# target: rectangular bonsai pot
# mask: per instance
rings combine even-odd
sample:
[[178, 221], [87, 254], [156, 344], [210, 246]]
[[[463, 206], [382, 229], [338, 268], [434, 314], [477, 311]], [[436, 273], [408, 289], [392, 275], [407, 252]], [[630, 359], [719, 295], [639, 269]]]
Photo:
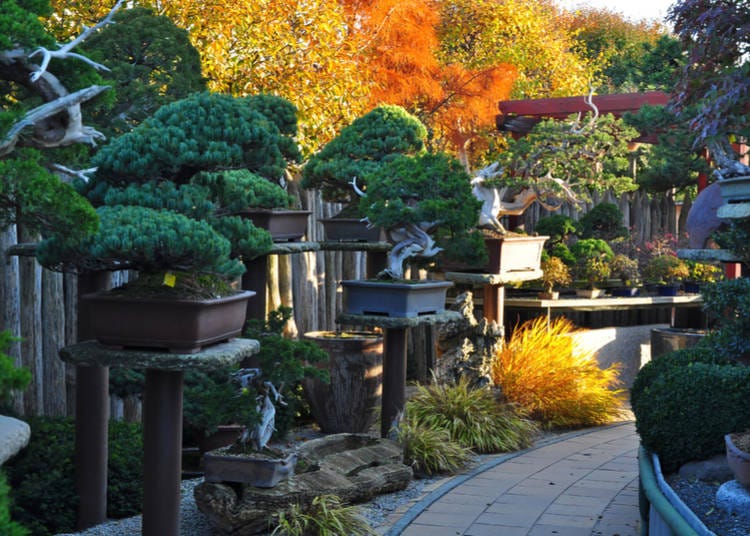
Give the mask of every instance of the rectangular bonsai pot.
[[446, 281], [421, 281], [412, 283], [398, 282], [351, 280], [342, 280], [344, 312], [351, 314], [374, 315], [394, 317], [413, 317], [421, 315], [441, 313], [445, 311], [446, 294], [448, 288], [454, 284]]
[[489, 260], [486, 273], [500, 274], [523, 271], [536, 270], [540, 269], [541, 257], [544, 244], [549, 236], [508, 236], [495, 238], [486, 237], [485, 242], [488, 252]]
[[81, 305], [86, 308], [94, 338], [104, 345], [127, 348], [140, 348], [164, 350], [175, 353], [194, 353], [211, 344], [228, 340], [240, 335], [245, 323], [247, 300], [256, 294], [251, 291], [243, 291], [232, 295], [214, 299], [192, 300], [183, 299], [177, 300], [138, 298], [111, 292], [99, 292], [82, 296]]
[[237, 212], [237, 215], [250, 219], [256, 227], [262, 228], [268, 231], [271, 235], [273, 240], [277, 242], [290, 241], [295, 241], [301, 239], [306, 233], [308, 222], [308, 217], [312, 212], [307, 210], [257, 209], [247, 209]]
[[206, 482], [232, 482], [246, 484], [254, 487], [271, 488], [275, 486], [283, 479], [293, 475], [297, 459], [297, 455], [293, 453], [284, 458], [255, 457], [252, 455], [228, 454], [229, 447], [226, 447], [204, 453], [204, 469]]
[[319, 220], [323, 226], [326, 240], [331, 241], [366, 242], [376, 242], [383, 239], [380, 227], [368, 227], [367, 223], [355, 218], [336, 218], [327, 218]]

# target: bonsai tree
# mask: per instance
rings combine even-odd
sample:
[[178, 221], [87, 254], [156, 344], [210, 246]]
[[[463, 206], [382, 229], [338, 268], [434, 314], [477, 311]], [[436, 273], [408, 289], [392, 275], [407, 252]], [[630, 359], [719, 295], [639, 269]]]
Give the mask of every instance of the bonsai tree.
[[414, 156], [424, 151], [424, 141], [427, 135], [427, 130], [419, 120], [398, 106], [382, 105], [358, 118], [345, 128], [318, 153], [310, 157], [303, 168], [301, 186], [308, 189], [320, 189], [324, 201], [351, 204], [356, 198], [355, 191], [352, 187], [353, 180], [361, 191], [366, 191], [370, 175], [383, 165], [399, 155]]
[[689, 277], [689, 269], [685, 261], [672, 254], [665, 254], [652, 257], [648, 262], [644, 269], [643, 274], [645, 279], [653, 283], [664, 285], [670, 285]]
[[747, 111], [750, 101], [750, 65], [746, 60], [750, 45], [750, 5], [747, 0], [680, 0], [670, 7], [668, 17], [688, 54], [687, 61], [677, 86], [675, 105], [677, 109], [690, 123], [696, 136], [696, 147], [706, 146], [716, 165], [714, 175], [719, 180], [750, 174], [750, 167], [740, 162], [742, 155], [732, 145], [733, 141], [747, 138], [750, 133]]
[[595, 206], [581, 217], [578, 223], [578, 230], [582, 238], [598, 238], [610, 241], [625, 236], [628, 230], [622, 225], [623, 217], [622, 211], [613, 203], [604, 202]]
[[478, 260], [485, 252], [482, 236], [476, 228], [480, 203], [472, 196], [468, 174], [458, 160], [444, 153], [424, 153], [416, 156], [397, 155], [382, 164], [369, 178], [367, 194], [360, 200], [360, 209], [371, 225], [379, 226], [385, 230], [387, 238], [395, 245], [389, 253], [388, 268], [381, 274], [383, 278], [403, 279], [405, 260], [414, 257], [430, 258], [445, 249], [447, 254], [456, 258], [473, 257]]
[[216, 94], [201, 93], [164, 106], [142, 124], [103, 147], [95, 157], [96, 175], [81, 188], [98, 208], [101, 224], [98, 232], [78, 241], [59, 233], [42, 243], [38, 252], [40, 262], [55, 269], [100, 270], [132, 269], [141, 270], [141, 280], [148, 282], [147, 274], [161, 282], [165, 273], [182, 274], [176, 281], [185, 283], [181, 290], [202, 289], [207, 280], [202, 275], [217, 276], [218, 280], [229, 281], [244, 273], [243, 259], [251, 259], [268, 251], [272, 244], [270, 235], [232, 212], [257, 204], [288, 205], [292, 200], [276, 182], [282, 179], [288, 164], [299, 155], [294, 146], [290, 119], [294, 114], [294, 107], [283, 99], [268, 96], [240, 98]]
[[612, 259], [610, 265], [612, 275], [620, 280], [625, 287], [635, 287], [639, 285], [641, 277], [638, 261], [623, 254], [616, 254]]
[[550, 236], [545, 244], [545, 248], [548, 252], [555, 246], [559, 244], [566, 244], [570, 236], [577, 233], [577, 228], [576, 221], [568, 216], [560, 214], [555, 214], [539, 218], [534, 229], [539, 235]]
[[572, 279], [570, 271], [568, 267], [559, 257], [550, 256], [542, 260], [541, 264], [541, 268], [543, 272], [542, 280], [544, 287], [544, 292], [550, 296], [554, 296], [554, 289], [559, 286], [572, 284]]
[[573, 271], [576, 278], [585, 281], [586, 288], [591, 289], [599, 288], [600, 284], [606, 281], [609, 276], [611, 271], [610, 262], [614, 256], [612, 249], [605, 240], [593, 238], [578, 240], [570, 249], [576, 260]]
[[566, 121], [550, 119], [539, 122], [530, 133], [519, 139], [508, 139], [507, 149], [500, 154], [497, 162], [481, 170], [473, 180], [475, 196], [483, 201], [480, 223], [504, 234], [505, 230], [498, 219], [505, 215], [521, 215], [533, 202], [539, 202], [548, 210], [557, 210], [564, 201], [575, 202], [588, 201], [590, 189], [600, 191], [611, 189], [618, 194], [635, 189], [636, 185], [629, 171], [628, 142], [639, 136], [638, 132], [610, 114], [601, 117], [589, 96], [585, 101], [593, 110], [592, 114], [570, 118]]

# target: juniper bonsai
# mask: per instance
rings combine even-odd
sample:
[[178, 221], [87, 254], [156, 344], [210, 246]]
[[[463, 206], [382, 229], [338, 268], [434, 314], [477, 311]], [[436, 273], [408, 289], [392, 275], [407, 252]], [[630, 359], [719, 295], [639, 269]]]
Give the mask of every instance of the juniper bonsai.
[[330, 202], [350, 203], [356, 198], [352, 183], [354, 179], [361, 190], [366, 190], [370, 175], [382, 166], [399, 155], [416, 155], [424, 151], [424, 141], [427, 135], [427, 130], [419, 120], [400, 107], [391, 105], [383, 105], [358, 118], [343, 130], [318, 153], [312, 156], [307, 162], [303, 170], [301, 186], [308, 189], [320, 189], [323, 199]]

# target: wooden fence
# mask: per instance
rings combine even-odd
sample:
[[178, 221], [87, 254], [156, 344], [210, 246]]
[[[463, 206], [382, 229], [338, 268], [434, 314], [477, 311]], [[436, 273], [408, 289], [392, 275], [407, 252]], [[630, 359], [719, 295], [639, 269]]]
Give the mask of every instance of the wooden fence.
[[[76, 342], [76, 317], [77, 279], [75, 275], [54, 273], [40, 267], [33, 256], [33, 249], [20, 248], [15, 245], [34, 242], [35, 238], [12, 226], [0, 235], [0, 251], [6, 252], [0, 275], [0, 294], [2, 329], [8, 329], [22, 340], [13, 344], [9, 352], [18, 364], [26, 367], [31, 371], [33, 379], [28, 389], [16, 395], [13, 401], [14, 409], [22, 415], [74, 415], [75, 370], [65, 365], [58, 357], [59, 348]], [[342, 305], [338, 280], [364, 277], [366, 261], [365, 254], [360, 252], [319, 251], [307, 253], [269, 257], [268, 309], [273, 309], [282, 303], [294, 307], [294, 323], [288, 327], [288, 335], [295, 336], [309, 331], [335, 329], [335, 318]], [[680, 207], [670, 195], [651, 198], [640, 191], [615, 198], [610, 194], [594, 196], [593, 202], [582, 208], [563, 207], [560, 212], [576, 219], [592, 206], [603, 201], [616, 203], [622, 211], [633, 238], [638, 244], [665, 232], [676, 234], [683, 228], [688, 207]], [[320, 197], [308, 192], [300, 192], [298, 196], [303, 207], [312, 211], [312, 222], [307, 235], [308, 241], [322, 240], [322, 227], [318, 220], [337, 213], [338, 207], [321, 202]], [[527, 210], [520, 223], [528, 230], [533, 230], [536, 220], [549, 213], [537, 205]]]

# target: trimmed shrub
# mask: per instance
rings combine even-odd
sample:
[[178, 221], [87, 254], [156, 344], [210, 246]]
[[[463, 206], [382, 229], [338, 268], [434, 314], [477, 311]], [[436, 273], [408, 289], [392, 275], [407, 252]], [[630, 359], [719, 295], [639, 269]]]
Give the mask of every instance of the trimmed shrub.
[[637, 431], [645, 448], [659, 455], [664, 472], [672, 472], [688, 461], [704, 459], [725, 451], [723, 436], [728, 433], [742, 431], [750, 427], [750, 414], [746, 410], [747, 401], [750, 396], [750, 368], [698, 362], [694, 362], [678, 367], [669, 368], [652, 379], [647, 388], [642, 390], [638, 396], [635, 410]]
[[10, 490], [4, 473], [0, 471], [0, 534], [7, 536], [25, 536], [29, 533], [26, 529], [17, 523], [11, 520], [10, 515], [10, 503], [9, 494]]
[[641, 368], [636, 376], [630, 391], [631, 408], [635, 411], [640, 401], [641, 395], [648, 390], [655, 379], [666, 372], [670, 372], [693, 363], [704, 363], [720, 365], [728, 365], [733, 362], [719, 355], [710, 348], [704, 346], [702, 342], [694, 347], [677, 350], [653, 359]]
[[[62, 532], [72, 532], [75, 528], [78, 500], [74, 486], [74, 421], [68, 418], [33, 417], [28, 420], [32, 431], [29, 445], [5, 465], [12, 490], [11, 495], [13, 499], [12, 516], [35, 536], [45, 536]], [[111, 420], [109, 427], [108, 501], [108, 517], [116, 518], [134, 515], [141, 511], [142, 497], [142, 442], [140, 425]]]

